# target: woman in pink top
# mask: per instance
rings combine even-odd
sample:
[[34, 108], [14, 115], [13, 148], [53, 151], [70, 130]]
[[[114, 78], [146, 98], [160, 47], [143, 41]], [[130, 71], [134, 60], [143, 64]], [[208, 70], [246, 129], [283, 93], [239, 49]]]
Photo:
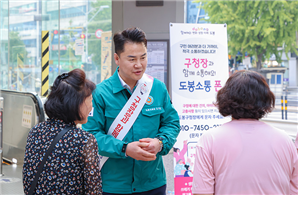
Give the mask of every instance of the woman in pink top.
[[279, 195], [298, 194], [298, 162], [297, 151], [294, 144], [288, 135], [283, 131], [275, 128], [263, 122], [259, 121], [265, 114], [272, 111], [275, 103], [275, 98], [263, 76], [256, 72], [243, 70], [235, 73], [228, 79], [225, 86], [218, 92], [216, 105], [223, 116], [232, 116], [232, 120], [213, 130], [203, 133], [196, 147], [196, 158], [192, 189], [192, 194], [241, 195], [268, 195], [266, 194]]
[[297, 149], [298, 152], [298, 133], [297, 133], [295, 141], [295, 145]]

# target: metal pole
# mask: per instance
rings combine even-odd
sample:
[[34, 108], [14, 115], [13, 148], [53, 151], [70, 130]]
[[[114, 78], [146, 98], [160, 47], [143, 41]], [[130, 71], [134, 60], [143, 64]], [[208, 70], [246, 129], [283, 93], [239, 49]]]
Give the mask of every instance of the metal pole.
[[281, 95], [281, 109], [282, 115], [282, 119], [284, 119], [284, 111], [283, 110], [284, 106], [283, 99], [283, 95]]
[[86, 14], [85, 12], [86, 16], [86, 37], [85, 35], [86, 41], [86, 58], [85, 56], [86, 60], [85, 62], [88, 63], [87, 61], [88, 57], [88, 13], [89, 15], [88, 10], [89, 1], [87, 1], [86, 10]]
[[19, 83], [20, 85], [19, 76], [19, 72], [18, 63], [17, 65], [17, 70], [16, 68], [17, 72], [17, 86], [16, 90], [19, 91], [20, 91], [20, 87]]
[[236, 70], [236, 56], [235, 54], [234, 60], [234, 64], [233, 68], [234, 66], [234, 71], [233, 72], [237, 71]]
[[[7, 20], [8, 24], [8, 30], [7, 28], [8, 36], [8, 71], [10, 71], [10, 26], [9, 17], [10, 19], [9, 14], [10, 14], [9, 9], [9, 0], [8, 2], [8, 20], [7, 18], [8, 22]], [[9, 89], [13, 88], [11, 86], [12, 83], [11, 80], [11, 75], [9, 75], [9, 82], [8, 80]]]
[[60, 0], [58, 2], [58, 75], [60, 75]]
[[285, 120], [287, 120], [287, 96], [285, 96]]
[[3, 97], [0, 97], [0, 177], [3, 176], [5, 175], [3, 174], [2, 171], [3, 153]]
[[[196, 22], [195, 22], [197, 25], [198, 21], [199, 15], [201, 7], [199, 7], [196, 18]], [[202, 2], [200, 2], [199, 6], [201, 6]]]
[[11, 89], [12, 79], [12, 72], [9, 68], [8, 73], [8, 85], [9, 89]]

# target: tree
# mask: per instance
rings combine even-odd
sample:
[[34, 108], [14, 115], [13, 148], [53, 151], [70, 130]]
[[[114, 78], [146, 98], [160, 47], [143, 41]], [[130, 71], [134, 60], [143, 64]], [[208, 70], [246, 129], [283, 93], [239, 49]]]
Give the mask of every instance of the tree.
[[73, 38], [75, 33], [76, 32], [70, 31], [69, 30], [68, 35], [64, 35], [62, 39], [62, 42], [65, 43], [65, 44], [67, 48], [65, 52], [60, 51], [61, 55], [61, 59], [63, 60], [67, 60], [69, 62], [67, 66], [65, 65], [62, 66], [63, 69], [68, 70], [72, 70], [76, 68], [79, 68], [79, 64], [77, 67], [76, 63], [82, 60], [81, 59], [79, 56], [75, 56], [75, 51], [73, 48], [74, 44], [75, 46], [75, 41], [69, 38]]
[[[11, 75], [13, 83], [10, 85], [14, 85], [12, 86], [16, 87], [16, 83], [17, 85], [19, 90], [22, 90], [22, 85], [21, 83], [17, 83], [18, 80], [17, 78], [18, 74], [23, 73], [21, 74], [23, 77], [24, 73], [21, 70], [17, 69], [18, 65], [18, 61], [17, 58], [19, 54], [22, 59], [23, 59], [23, 66], [27, 61], [27, 57], [28, 53], [27, 53], [25, 44], [24, 43], [21, 39], [19, 35], [19, 32], [11, 31], [9, 33], [9, 58], [10, 64], [9, 62], [10, 68], [8, 69], [12, 71], [12, 75]], [[8, 46], [5, 47], [7, 47], [6, 50], [7, 51]]]
[[9, 51], [10, 55], [9, 60], [10, 58], [10, 64], [16, 66], [17, 64], [17, 56], [18, 54], [22, 54], [24, 58], [24, 64], [27, 59], [27, 54], [26, 47], [23, 41], [20, 39], [19, 32], [18, 32], [13, 31], [9, 32], [9, 42], [10, 46]]
[[[101, 39], [96, 38], [95, 33], [96, 29], [100, 29], [104, 32], [108, 31], [112, 31], [112, 1], [110, 0], [97, 0], [96, 2], [92, 3], [92, 7], [95, 9], [89, 13], [89, 20], [93, 17], [94, 17], [92, 21], [88, 24], [88, 33], [91, 34], [91, 38], [89, 38], [88, 49], [89, 55], [93, 56], [92, 57], [92, 61], [99, 67], [100, 70], [101, 60]], [[109, 8], [105, 8], [99, 12], [98, 11], [100, 7], [101, 6], [109, 6]]]
[[269, 59], [273, 53], [276, 57], [276, 61], [281, 62], [281, 55], [284, 51], [289, 60], [288, 53], [289, 51], [297, 53], [296, 33], [298, 29], [298, 0], [288, 1], [284, 0], [270, 1], [221, 1], [197, 0], [196, 2], [202, 2], [201, 7], [207, 13], [209, 17], [208, 21], [212, 23], [222, 24], [227, 23], [229, 53], [235, 56], [239, 50], [243, 54], [248, 53], [256, 58], [257, 71], [261, 69], [261, 65], [264, 60]]

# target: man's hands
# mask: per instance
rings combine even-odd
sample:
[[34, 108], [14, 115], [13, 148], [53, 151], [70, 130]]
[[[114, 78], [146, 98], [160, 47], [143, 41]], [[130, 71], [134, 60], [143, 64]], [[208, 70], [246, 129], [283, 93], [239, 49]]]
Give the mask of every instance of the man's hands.
[[148, 143], [148, 146], [142, 148], [144, 149], [144, 150], [154, 154], [157, 154], [159, 152], [160, 148], [160, 146], [159, 139], [155, 138], [142, 138], [144, 139], [140, 139], [139, 142], [146, 143]]
[[128, 144], [126, 150], [126, 155], [127, 155], [133, 158], [133, 159], [145, 161], [151, 161], [156, 159], [156, 154], [149, 152], [145, 150], [143, 150], [149, 146], [149, 144], [144, 142], [135, 141]]
[[137, 160], [147, 161], [151, 161], [156, 159], [156, 155], [160, 149], [160, 144], [158, 139], [148, 138], [143, 138], [138, 141], [132, 142], [127, 145], [126, 151], [126, 155], [127, 155]]

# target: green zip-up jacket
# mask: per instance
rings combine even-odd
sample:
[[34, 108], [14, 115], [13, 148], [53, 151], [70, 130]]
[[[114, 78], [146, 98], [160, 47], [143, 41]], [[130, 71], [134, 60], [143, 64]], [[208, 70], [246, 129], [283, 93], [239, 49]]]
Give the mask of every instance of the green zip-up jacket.
[[[109, 158], [101, 169], [102, 183], [103, 192], [113, 193], [128, 194], [147, 191], [160, 187], [166, 184], [166, 175], [163, 163], [162, 155], [166, 155], [173, 146], [180, 131], [179, 117], [170, 100], [169, 94], [164, 83], [155, 78], [150, 95], [153, 101], [149, 104], [145, 104], [138, 117], [129, 131], [122, 141], [116, 139], [112, 136], [107, 134], [110, 126], [128, 100], [126, 93], [127, 90], [122, 86], [118, 74], [118, 67], [113, 76], [99, 84], [93, 94], [93, 111], [92, 115], [88, 117], [88, 122], [82, 126], [83, 129], [93, 134], [98, 142], [99, 154]], [[157, 154], [156, 160], [152, 161], [138, 161], [130, 157], [126, 157], [122, 150], [123, 144], [132, 142], [144, 138], [154, 138], [157, 137], [163, 137], [163, 150]]]

